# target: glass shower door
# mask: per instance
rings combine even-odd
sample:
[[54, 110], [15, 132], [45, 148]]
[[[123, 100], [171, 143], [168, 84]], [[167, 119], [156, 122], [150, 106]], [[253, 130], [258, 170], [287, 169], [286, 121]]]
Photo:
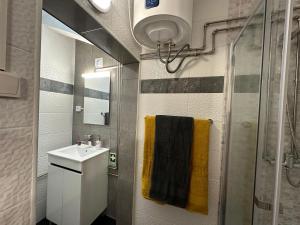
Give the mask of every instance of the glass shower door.
[[[290, 162], [285, 157], [296, 148], [292, 130], [289, 126], [291, 118], [286, 114], [293, 111], [287, 103], [292, 89], [297, 81], [291, 79], [291, 73], [296, 73], [289, 59], [294, 57], [299, 67], [299, 51], [297, 56], [290, 55], [291, 37], [291, 31], [293, 27], [293, 0], [263, 0], [255, 9], [242, 30], [232, 45], [231, 52], [231, 77], [227, 82], [227, 118], [226, 171], [224, 184], [226, 192], [223, 225], [299, 225], [300, 219], [295, 210], [300, 205], [297, 200], [299, 192], [289, 186], [284, 171]], [[294, 90], [294, 96], [299, 94]], [[300, 46], [300, 38], [298, 38], [299, 46]], [[300, 28], [300, 19], [298, 24]]]
[[227, 152], [227, 170], [226, 190], [225, 225], [251, 225], [253, 218], [255, 174], [256, 170], [257, 142], [259, 119], [260, 94], [262, 75], [262, 64], [264, 45], [263, 46], [265, 15], [265, 1], [262, 1], [255, 9], [251, 17], [248, 19], [247, 24], [233, 43], [231, 49], [231, 78], [227, 87], [231, 90], [227, 90], [228, 95], [227, 100], [230, 110], [227, 115], [228, 116], [229, 126]]
[[[297, 23], [292, 23], [293, 17], [293, 0], [279, 0], [273, 2], [272, 8], [273, 12], [271, 29], [270, 48], [269, 55], [270, 53], [268, 80], [266, 87], [267, 93], [267, 100], [260, 105], [262, 106], [266, 105], [265, 109], [261, 113], [267, 113], [265, 119], [259, 122], [266, 126], [260, 132], [259, 136], [262, 141], [263, 145], [259, 145], [258, 150], [256, 183], [255, 194], [258, 204], [255, 205], [254, 212], [254, 225], [296, 225], [300, 224], [300, 218], [296, 216], [299, 212], [299, 203], [298, 198], [300, 189], [291, 186], [288, 182], [285, 172], [289, 159], [295, 147], [293, 144], [292, 135], [289, 122], [293, 123], [294, 118], [292, 105], [294, 96], [297, 92], [294, 91], [296, 80], [294, 80], [296, 71], [297, 55], [296, 38], [291, 39], [291, 31]], [[299, 169], [292, 169], [297, 175], [293, 177], [297, 182], [299, 179]]]

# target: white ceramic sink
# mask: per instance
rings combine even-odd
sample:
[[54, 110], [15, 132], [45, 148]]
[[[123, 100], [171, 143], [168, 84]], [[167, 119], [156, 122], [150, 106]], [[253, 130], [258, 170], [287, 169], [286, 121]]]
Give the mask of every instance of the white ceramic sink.
[[50, 164], [53, 164], [68, 168], [74, 170], [82, 172], [82, 167], [84, 162], [100, 155], [110, 150], [106, 148], [103, 148], [93, 147], [86, 145], [74, 145], [51, 151], [48, 152], [48, 160]]

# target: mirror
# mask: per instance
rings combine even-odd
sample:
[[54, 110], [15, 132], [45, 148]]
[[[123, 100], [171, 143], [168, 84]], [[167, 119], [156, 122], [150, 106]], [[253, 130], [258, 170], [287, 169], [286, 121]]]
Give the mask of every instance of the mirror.
[[109, 125], [110, 109], [110, 81], [111, 69], [100, 69], [93, 73], [88, 73], [81, 75], [84, 79], [85, 86], [84, 91], [84, 114], [83, 119], [85, 124], [104, 125]]
[[38, 122], [39, 126], [36, 189], [36, 223], [41, 224], [69, 224], [73, 225], [88, 224], [117, 224], [128, 225], [132, 224], [132, 207], [122, 207], [133, 205], [135, 146], [137, 111], [138, 79], [139, 65], [137, 60], [109, 33], [75, 1], [44, 0], [42, 18], [39, 114]]

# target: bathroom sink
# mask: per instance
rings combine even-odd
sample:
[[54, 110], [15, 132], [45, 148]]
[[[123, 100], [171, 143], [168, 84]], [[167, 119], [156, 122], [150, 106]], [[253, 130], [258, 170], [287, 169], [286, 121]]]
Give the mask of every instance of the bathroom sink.
[[48, 152], [48, 159], [49, 163], [67, 168], [81, 172], [82, 172], [82, 168], [85, 161], [90, 160], [93, 158], [98, 156], [110, 150], [106, 148], [91, 147], [93, 146], [83, 145], [73, 145], [67, 147], [51, 151]]
[[93, 147], [86, 145], [74, 145], [48, 152], [48, 159], [49, 163], [48, 168], [47, 195], [47, 219], [55, 224], [64, 225], [87, 225], [92, 223], [107, 207], [108, 173], [108, 159], [109, 149]]

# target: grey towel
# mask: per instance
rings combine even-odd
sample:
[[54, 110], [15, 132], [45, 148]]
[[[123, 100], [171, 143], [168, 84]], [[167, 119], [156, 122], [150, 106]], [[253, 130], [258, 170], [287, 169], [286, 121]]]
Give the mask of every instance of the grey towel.
[[154, 151], [154, 158], [152, 175], [150, 193], [150, 197], [153, 199], [180, 207], [185, 208], [187, 204], [189, 191], [191, 158], [191, 153], [193, 138], [193, 126], [194, 122], [193, 118], [187, 117], [163, 116], [156, 116], [155, 144]]

